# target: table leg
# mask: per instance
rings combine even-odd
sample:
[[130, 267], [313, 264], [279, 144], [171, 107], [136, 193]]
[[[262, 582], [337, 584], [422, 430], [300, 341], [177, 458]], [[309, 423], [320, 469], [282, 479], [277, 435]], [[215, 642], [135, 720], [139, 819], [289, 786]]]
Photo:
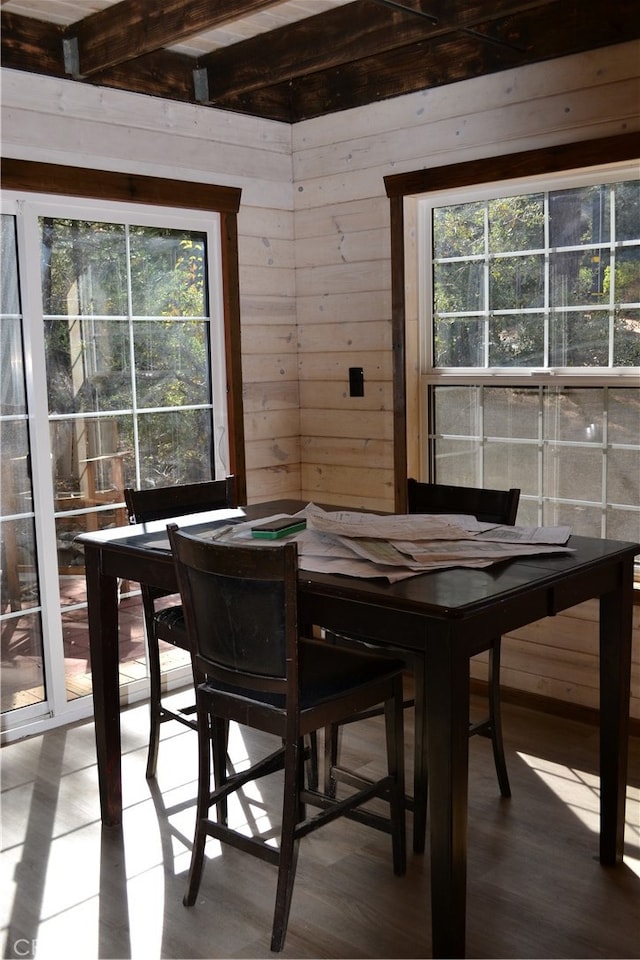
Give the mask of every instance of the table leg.
[[633, 600], [633, 563], [621, 563], [619, 588], [600, 597], [600, 767], [601, 789], [600, 812], [600, 859], [603, 864], [614, 865], [623, 859], [628, 744]]
[[439, 640], [428, 644], [426, 671], [427, 695], [427, 724], [429, 779], [429, 806], [431, 865], [432, 954], [436, 958], [465, 957], [467, 824], [468, 781], [469, 659], [457, 646], [454, 640]]
[[426, 840], [428, 793], [428, 753], [426, 701], [427, 697], [426, 686], [425, 663], [424, 657], [420, 656], [415, 658], [414, 667], [414, 736], [415, 740], [414, 759], [413, 828], [413, 849], [415, 853], [424, 853]]
[[105, 826], [120, 825], [122, 816], [121, 762], [120, 708], [118, 675], [119, 661], [117, 583], [116, 578], [104, 575], [101, 571], [101, 554], [100, 547], [85, 543], [85, 567], [87, 590], [95, 732], [100, 800], [102, 821]]

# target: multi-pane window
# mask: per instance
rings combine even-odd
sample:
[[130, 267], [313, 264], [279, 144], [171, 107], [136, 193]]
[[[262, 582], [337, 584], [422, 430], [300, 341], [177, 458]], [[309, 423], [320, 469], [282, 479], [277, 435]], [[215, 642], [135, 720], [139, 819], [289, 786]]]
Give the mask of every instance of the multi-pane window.
[[420, 203], [423, 406], [425, 420], [424, 473], [436, 481], [522, 489], [519, 522], [572, 524], [575, 533], [624, 539], [640, 539], [640, 182], [628, 168], [596, 179], [582, 176], [553, 183], [488, 187], [445, 197], [431, 196]]
[[208, 479], [214, 470], [209, 320], [206, 278], [206, 235], [188, 231], [124, 224], [40, 218], [44, 328], [51, 439], [55, 460], [56, 493], [60, 502], [81, 499], [86, 507], [98, 505], [99, 491], [112, 490], [122, 502], [122, 485], [154, 486]]

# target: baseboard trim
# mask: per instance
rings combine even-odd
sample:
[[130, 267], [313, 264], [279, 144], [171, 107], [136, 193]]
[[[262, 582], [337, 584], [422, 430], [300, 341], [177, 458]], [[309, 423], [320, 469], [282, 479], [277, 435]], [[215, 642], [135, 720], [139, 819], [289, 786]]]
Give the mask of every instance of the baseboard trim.
[[[501, 698], [504, 703], [509, 703], [541, 712], [589, 724], [595, 726], [599, 726], [599, 713], [597, 709], [522, 690], [501, 685]], [[472, 693], [487, 695], [487, 682], [479, 679], [471, 678], [470, 687]], [[629, 732], [631, 736], [640, 737], [640, 719], [629, 718]]]

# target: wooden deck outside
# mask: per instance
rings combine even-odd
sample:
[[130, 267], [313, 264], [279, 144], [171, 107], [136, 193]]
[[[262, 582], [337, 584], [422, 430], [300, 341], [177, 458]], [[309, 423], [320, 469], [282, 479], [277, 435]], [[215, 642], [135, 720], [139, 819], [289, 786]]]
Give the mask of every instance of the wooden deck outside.
[[[66, 692], [68, 701], [91, 694], [91, 668], [86, 607], [65, 611], [65, 607], [84, 602], [85, 596], [85, 581], [83, 576], [64, 576], [60, 578], [63, 609], [63, 638]], [[2, 688], [2, 711], [14, 709], [43, 701], [45, 694], [42, 658], [39, 652], [32, 649], [33, 643], [27, 624], [19, 620], [13, 633], [8, 654], [3, 653]], [[147, 671], [142, 609], [139, 595], [126, 595], [121, 599], [119, 616], [120, 628], [120, 685], [147, 678]], [[188, 660], [184, 652], [167, 644], [161, 644], [161, 664], [165, 671], [188, 664]]]

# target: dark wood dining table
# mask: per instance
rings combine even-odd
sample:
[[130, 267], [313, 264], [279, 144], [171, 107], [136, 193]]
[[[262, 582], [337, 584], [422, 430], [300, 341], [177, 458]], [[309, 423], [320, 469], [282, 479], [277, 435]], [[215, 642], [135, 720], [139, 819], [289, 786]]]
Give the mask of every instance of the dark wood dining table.
[[[427, 702], [426, 760], [429, 772], [429, 850], [431, 874], [431, 930], [433, 957], [464, 957], [465, 951], [468, 773], [469, 659], [488, 648], [492, 638], [554, 614], [592, 598], [599, 598], [600, 728], [600, 827], [599, 856], [602, 864], [614, 865], [623, 859], [631, 662], [634, 557], [640, 553], [640, 544], [574, 536], [570, 537], [571, 554], [526, 556], [481, 569], [455, 568], [421, 574], [399, 582], [304, 571], [299, 572], [299, 613], [304, 624], [319, 624], [335, 632], [364, 636], [373, 642], [419, 652], [425, 659]], [[166, 521], [81, 534], [85, 558], [98, 772], [102, 821], [105, 826], [121, 824], [122, 806], [117, 579], [141, 582], [169, 590], [177, 589], [173, 561], [164, 543]], [[294, 500], [278, 500], [242, 508], [248, 519], [298, 512], [305, 504]], [[196, 533], [211, 530], [211, 524], [225, 518], [225, 511], [175, 519]], [[548, 642], [553, 644], [553, 627], [550, 623]]]

